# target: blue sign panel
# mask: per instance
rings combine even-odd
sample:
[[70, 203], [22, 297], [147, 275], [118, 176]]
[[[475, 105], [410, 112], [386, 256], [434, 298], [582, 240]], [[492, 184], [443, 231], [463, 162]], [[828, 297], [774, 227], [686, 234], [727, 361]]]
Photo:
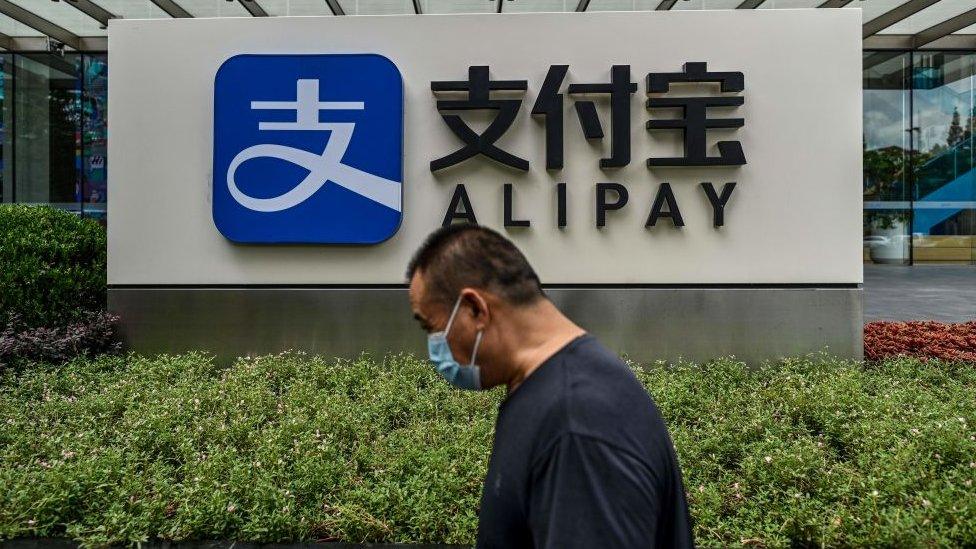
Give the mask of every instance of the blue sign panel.
[[216, 73], [214, 103], [213, 216], [217, 228], [228, 240], [246, 243], [376, 244], [390, 238], [400, 226], [402, 197], [403, 96], [401, 75], [394, 64], [384, 56], [369, 54], [337, 55], [238, 55], [227, 60]]

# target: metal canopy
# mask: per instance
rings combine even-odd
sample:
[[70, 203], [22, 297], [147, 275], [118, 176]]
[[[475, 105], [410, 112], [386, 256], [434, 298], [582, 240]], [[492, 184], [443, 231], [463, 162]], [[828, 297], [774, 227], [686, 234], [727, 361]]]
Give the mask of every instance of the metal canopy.
[[167, 13], [170, 17], [179, 18], [189, 18], [193, 16], [180, 6], [173, 0], [151, 0], [155, 5]]
[[926, 8], [938, 2], [940, 0], [911, 0], [871, 20], [864, 23], [862, 36], [866, 38], [905, 19]]
[[913, 36], [913, 47], [921, 47], [925, 45], [976, 23], [976, 7], [968, 11], [943, 22], [928, 28], [920, 32]]
[[267, 17], [268, 13], [254, 0], [238, 0], [244, 7], [252, 16], [261, 17]]
[[61, 27], [39, 16], [8, 0], [0, 0], [0, 12], [14, 20], [38, 31], [49, 37], [75, 49], [82, 49], [81, 41], [80, 37]]
[[334, 15], [345, 15], [345, 12], [338, 0], [325, 0]]
[[125, 17], [160, 17], [183, 18], [198, 16], [250, 16], [311, 15], [412, 14], [556, 11], [625, 11], [711, 9], [774, 9], [804, 7], [856, 9], [862, 8], [865, 15], [862, 34], [865, 49], [886, 49], [945, 48], [976, 49], [976, 11], [971, 0], [566, 0], [0, 0], [0, 27], [0, 49], [25, 51], [44, 51], [59, 43], [74, 50], [101, 51], [107, 49], [106, 28], [110, 20]]
[[842, 8], [850, 4], [852, 0], [828, 0], [816, 7], [820, 8]]
[[736, 9], [754, 9], [764, 2], [764, 0], [745, 0], [740, 4], [738, 5]]
[[89, 0], [69, 0], [67, 4], [73, 6], [85, 14], [99, 22], [104, 27], [108, 25], [108, 20], [117, 17], [107, 10]]

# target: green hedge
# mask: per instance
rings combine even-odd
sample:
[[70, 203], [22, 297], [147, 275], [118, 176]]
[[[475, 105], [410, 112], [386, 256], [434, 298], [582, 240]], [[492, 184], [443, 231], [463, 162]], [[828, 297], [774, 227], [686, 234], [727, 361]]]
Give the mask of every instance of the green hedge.
[[12, 313], [18, 314], [27, 326], [61, 326], [80, 319], [87, 312], [105, 308], [106, 284], [106, 237], [104, 228], [95, 221], [81, 218], [71, 213], [47, 207], [19, 205], [1, 205], [0, 210], [0, 319], [0, 324]]
[[[326, 540], [472, 543], [482, 477], [485, 473], [499, 391], [479, 395], [451, 390], [424, 361], [409, 357], [336, 361], [296, 354], [244, 359], [229, 368], [219, 368], [204, 354], [156, 357], [109, 357], [0, 376], [0, 536], [68, 536], [94, 544], [155, 538], [260, 541]], [[974, 365], [895, 360], [872, 366], [813, 357], [754, 370], [734, 361], [637, 370], [669, 423], [683, 468], [698, 541], [703, 546], [754, 545], [777, 546], [972, 546], [976, 544], [976, 373]]]

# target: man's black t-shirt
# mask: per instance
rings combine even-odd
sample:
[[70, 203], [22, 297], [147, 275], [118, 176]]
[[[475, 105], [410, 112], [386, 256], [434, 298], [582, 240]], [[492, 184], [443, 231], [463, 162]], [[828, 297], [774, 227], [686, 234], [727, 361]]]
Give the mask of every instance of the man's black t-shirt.
[[690, 521], [679, 469], [671, 441], [659, 411], [632, 371], [593, 337], [586, 334], [574, 340], [539, 366], [500, 406], [491, 458], [483, 489], [478, 536], [478, 548], [655, 547], [693, 547]]

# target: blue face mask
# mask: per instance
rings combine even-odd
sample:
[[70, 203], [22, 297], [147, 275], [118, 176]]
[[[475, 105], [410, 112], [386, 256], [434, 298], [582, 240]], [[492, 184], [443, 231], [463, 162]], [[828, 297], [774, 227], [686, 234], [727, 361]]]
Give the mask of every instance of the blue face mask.
[[461, 302], [460, 295], [455, 304], [445, 329], [428, 335], [428, 351], [430, 360], [434, 363], [439, 374], [455, 387], [468, 390], [481, 390], [480, 375], [480, 368], [475, 364], [475, 360], [482, 336], [482, 331], [478, 331], [472, 352], [471, 363], [467, 365], [461, 365], [455, 360], [447, 340], [447, 336], [453, 323]]

